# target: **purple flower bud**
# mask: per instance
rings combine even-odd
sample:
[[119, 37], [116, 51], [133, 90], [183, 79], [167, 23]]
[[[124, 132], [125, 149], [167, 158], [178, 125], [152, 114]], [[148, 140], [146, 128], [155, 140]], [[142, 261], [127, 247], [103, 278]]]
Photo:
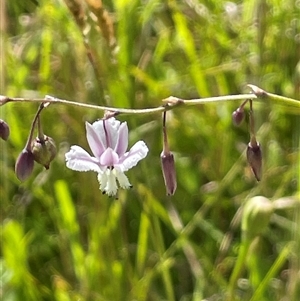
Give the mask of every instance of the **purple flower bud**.
[[31, 147], [32, 153], [36, 162], [42, 165], [47, 169], [49, 169], [49, 166], [52, 160], [55, 158], [56, 154], [56, 146], [54, 141], [51, 137], [44, 135], [44, 136], [43, 140], [37, 137], [32, 143]]
[[9, 136], [10, 132], [10, 130], [8, 125], [4, 120], [0, 119], [0, 136], [3, 140], [7, 140]]
[[257, 142], [256, 144], [252, 144], [251, 141], [248, 145], [247, 150], [247, 159], [250, 166], [258, 182], [259, 181], [261, 180], [262, 162], [262, 154], [260, 146], [261, 145]]
[[16, 162], [15, 167], [15, 172], [19, 180], [23, 181], [29, 177], [33, 170], [34, 162], [34, 157], [31, 151], [24, 149], [19, 156]]
[[163, 151], [161, 154], [161, 162], [164, 180], [166, 188], [167, 195], [174, 195], [175, 192], [177, 187], [176, 174], [174, 158], [173, 154], [170, 152], [167, 153]]
[[232, 113], [232, 118], [234, 125], [238, 126], [239, 125], [241, 124], [244, 119], [245, 115], [244, 112], [244, 108], [242, 107], [240, 107]]

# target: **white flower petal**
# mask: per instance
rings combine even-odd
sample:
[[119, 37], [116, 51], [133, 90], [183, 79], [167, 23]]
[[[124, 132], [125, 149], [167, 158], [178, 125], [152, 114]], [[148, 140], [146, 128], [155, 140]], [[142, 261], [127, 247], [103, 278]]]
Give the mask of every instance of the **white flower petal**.
[[107, 120], [105, 120], [105, 126], [107, 137], [106, 136], [108, 143], [107, 147], [112, 147], [110, 148], [115, 149], [116, 144], [118, 139], [119, 133], [120, 121], [119, 121], [114, 118], [110, 118]]
[[100, 174], [98, 174], [98, 179], [100, 183], [100, 187], [101, 191], [105, 192], [108, 196], [115, 196], [117, 192], [118, 189], [116, 179], [115, 173], [111, 169], [107, 169], [104, 173]]
[[100, 184], [100, 190], [103, 192], [105, 192], [105, 187], [106, 189], [108, 179], [107, 176], [106, 171], [102, 173], [99, 173], [98, 176], [99, 177], [97, 177]]
[[[95, 157], [99, 158], [101, 155], [105, 150], [104, 144], [105, 145], [106, 145], [105, 138], [102, 141], [103, 137], [100, 133], [102, 132], [100, 130], [96, 131], [95, 127], [87, 122], [86, 123], [86, 134], [87, 140], [91, 150]], [[103, 132], [103, 127], [102, 130]]]
[[108, 176], [108, 180], [106, 188], [106, 193], [109, 195], [107, 196], [112, 196], [116, 195], [118, 189], [115, 175], [114, 174], [110, 169], [107, 169]]
[[[95, 131], [99, 136], [100, 140], [102, 141], [105, 148], [110, 146], [113, 150], [115, 148], [117, 141], [118, 137], [118, 133], [120, 125], [120, 121], [112, 117], [106, 120], [99, 120], [93, 123], [92, 125]], [[103, 122], [105, 122], [105, 124], [106, 134], [104, 130]], [[106, 135], [107, 132], [107, 137]]]
[[103, 120], [99, 120], [95, 121], [92, 125], [92, 126], [96, 134], [98, 135], [99, 139], [102, 143], [105, 149], [107, 146], [105, 132], [103, 126]]
[[91, 171], [100, 172], [101, 170], [97, 162], [98, 162], [97, 159], [89, 155], [84, 149], [76, 145], [71, 147], [70, 151], [65, 154], [66, 164], [67, 167], [73, 170], [80, 171]]
[[135, 166], [141, 159], [145, 158], [149, 150], [145, 143], [142, 141], [138, 141], [130, 150], [129, 152], [125, 153], [123, 157], [120, 158], [118, 166], [122, 172], [126, 171]]
[[109, 127], [112, 134], [114, 134], [116, 137], [117, 135], [118, 130], [119, 132], [119, 128], [121, 124], [121, 122], [113, 117], [111, 118], [110, 118], [106, 120], [106, 125], [107, 123]]
[[114, 149], [119, 156], [119, 157], [123, 156], [127, 149], [128, 145], [128, 129], [127, 122], [123, 122], [120, 126], [119, 128], [117, 141], [116, 144], [115, 149]]
[[119, 184], [121, 188], [126, 189], [131, 188], [132, 186], [129, 181], [127, 176], [124, 173], [119, 171], [115, 169], [115, 174]]

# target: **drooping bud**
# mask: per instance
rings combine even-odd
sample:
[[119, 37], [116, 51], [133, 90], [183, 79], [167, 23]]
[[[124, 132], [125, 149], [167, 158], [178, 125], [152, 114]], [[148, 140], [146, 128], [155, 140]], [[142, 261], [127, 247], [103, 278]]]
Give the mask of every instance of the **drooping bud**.
[[0, 119], [0, 136], [3, 140], [7, 140], [9, 136], [10, 132], [10, 130], [8, 125], [4, 120]]
[[254, 143], [254, 144], [250, 142], [248, 145], [247, 150], [247, 160], [258, 182], [259, 181], [261, 180], [262, 164], [262, 154], [260, 145], [258, 142]]
[[243, 209], [242, 224], [241, 222], [243, 237], [245, 239], [252, 239], [261, 234], [266, 230], [270, 221], [270, 217], [274, 210], [272, 202], [268, 199], [262, 196], [257, 196], [248, 200]]
[[232, 113], [232, 118], [234, 125], [239, 126], [242, 122], [243, 121], [245, 116], [244, 112], [244, 108], [241, 106]]
[[28, 149], [23, 149], [18, 158], [15, 165], [15, 171], [16, 175], [20, 181], [24, 181], [25, 180], [29, 177], [33, 170], [34, 164], [34, 157], [31, 151], [27, 150]]
[[170, 152], [165, 153], [164, 150], [161, 154], [161, 161], [163, 176], [166, 188], [167, 195], [172, 195], [175, 193], [177, 186], [176, 174], [174, 158], [173, 154]]
[[163, 150], [160, 156], [163, 175], [164, 180], [166, 188], [167, 195], [174, 195], [175, 191], [176, 191], [177, 185], [176, 174], [174, 157], [170, 150], [168, 142], [166, 126], [166, 111], [164, 111], [163, 114]]
[[55, 143], [53, 139], [51, 137], [44, 135], [43, 140], [38, 137], [32, 142], [32, 144], [31, 148], [34, 159], [36, 162], [42, 165], [47, 169], [49, 169], [49, 166], [51, 162], [55, 157], [57, 152]]

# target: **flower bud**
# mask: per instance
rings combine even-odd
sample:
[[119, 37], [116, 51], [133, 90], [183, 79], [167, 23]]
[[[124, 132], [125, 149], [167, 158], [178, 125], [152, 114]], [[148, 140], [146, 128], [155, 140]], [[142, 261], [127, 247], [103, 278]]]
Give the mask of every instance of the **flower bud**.
[[7, 140], [9, 136], [10, 132], [10, 130], [8, 125], [4, 120], [0, 119], [0, 136], [3, 140]]
[[174, 158], [173, 154], [170, 152], [167, 153], [163, 151], [161, 154], [161, 162], [164, 180], [166, 188], [167, 195], [174, 195], [175, 192], [177, 187], [176, 174]]
[[34, 157], [31, 151], [24, 149], [19, 156], [16, 162], [15, 167], [15, 173], [19, 180], [23, 181], [29, 177], [33, 170], [34, 162]]
[[41, 139], [37, 137], [32, 143], [31, 148], [34, 158], [34, 160], [38, 163], [42, 165], [47, 169], [49, 169], [49, 166], [52, 160], [55, 158], [56, 154], [56, 146], [54, 141], [51, 137], [44, 135], [44, 139]]
[[247, 151], [247, 160], [258, 182], [259, 181], [261, 180], [262, 162], [262, 154], [260, 146], [261, 145], [257, 142], [254, 146], [251, 142], [248, 144]]
[[244, 119], [245, 115], [244, 112], [244, 108], [242, 107], [240, 107], [232, 113], [232, 118], [234, 125], [238, 126], [239, 125], [241, 124]]
[[272, 202], [268, 199], [262, 196], [257, 196], [248, 200], [244, 207], [241, 226], [242, 226], [243, 238], [246, 239], [252, 239], [261, 234], [267, 229], [270, 219], [272, 213], [274, 208]]

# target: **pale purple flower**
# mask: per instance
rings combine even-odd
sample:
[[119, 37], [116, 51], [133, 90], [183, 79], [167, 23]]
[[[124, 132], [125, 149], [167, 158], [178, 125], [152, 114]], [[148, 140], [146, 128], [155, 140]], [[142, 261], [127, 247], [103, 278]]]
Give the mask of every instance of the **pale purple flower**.
[[110, 196], [116, 195], [119, 186], [125, 189], [132, 187], [127, 177], [124, 173], [125, 172], [136, 165], [141, 159], [145, 158], [148, 152], [148, 148], [143, 141], [136, 142], [128, 152], [126, 152], [128, 145], [128, 129], [126, 121], [122, 123], [114, 118], [108, 118], [110, 119], [97, 121], [92, 124], [86, 122], [86, 137], [93, 155], [92, 156], [78, 145], [71, 146], [70, 151], [65, 154], [66, 162], [66, 166], [72, 170], [81, 171], [93, 171], [98, 173], [98, 180], [100, 184], [100, 190]]

